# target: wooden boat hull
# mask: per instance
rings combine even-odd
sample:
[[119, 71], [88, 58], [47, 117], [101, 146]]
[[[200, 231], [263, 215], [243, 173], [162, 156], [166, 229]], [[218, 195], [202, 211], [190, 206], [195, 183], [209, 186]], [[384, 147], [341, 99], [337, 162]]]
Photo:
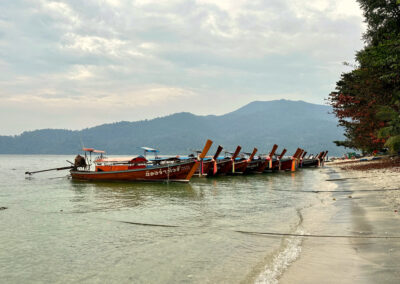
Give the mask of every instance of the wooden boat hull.
[[200, 162], [195, 174], [199, 176], [202, 176], [213, 175], [214, 169], [214, 161], [210, 160], [208, 161], [203, 161], [202, 163]]
[[264, 170], [264, 172], [268, 172], [275, 171], [279, 170], [279, 160], [276, 160], [276, 159], [272, 161], [272, 167], [269, 167], [269, 161], [267, 165], [267, 166]]
[[100, 172], [91, 171], [71, 170], [70, 173], [72, 178], [78, 180], [101, 181], [153, 181], [162, 182], [166, 181], [177, 182], [188, 182], [196, 170], [199, 163], [193, 160], [192, 161], [176, 164], [161, 166], [156, 166], [149, 168], [118, 171], [98, 171]]
[[282, 160], [281, 162], [281, 166], [280, 170], [285, 171], [290, 171], [292, 167], [292, 159], [288, 159], [286, 160]]
[[228, 159], [217, 163], [217, 173], [218, 175], [222, 175], [226, 174], [230, 172], [232, 168], [232, 160]]
[[285, 159], [285, 160], [278, 161], [280, 160], [274, 160], [272, 163], [272, 168], [266, 167], [267, 168], [263, 171], [271, 172], [269, 171], [280, 171], [278, 170], [285, 171], [290, 171], [292, 167], [292, 160], [290, 159]]
[[245, 173], [254, 173], [258, 172], [258, 168], [259, 169], [263, 162], [263, 160], [253, 160], [249, 162], [246, 169]]
[[263, 159], [260, 163], [258, 168], [256, 170], [257, 173], [263, 173], [264, 171], [269, 169], [269, 160], [267, 159]]
[[212, 167], [210, 167], [208, 174], [208, 176], [222, 175], [226, 175], [227, 173], [231, 172], [232, 167], [232, 163], [231, 159], [222, 159], [224, 160], [217, 161], [217, 170], [215, 174]]
[[[226, 173], [227, 174], [232, 175], [239, 174], [243, 174], [245, 171], [247, 167], [248, 161], [246, 160], [242, 160], [238, 161], [235, 161], [234, 165], [231, 161], [230, 166], [230, 167]], [[234, 166], [234, 170], [233, 168]]]
[[312, 167], [318, 167], [318, 159], [307, 159], [302, 161], [302, 166], [303, 168]]

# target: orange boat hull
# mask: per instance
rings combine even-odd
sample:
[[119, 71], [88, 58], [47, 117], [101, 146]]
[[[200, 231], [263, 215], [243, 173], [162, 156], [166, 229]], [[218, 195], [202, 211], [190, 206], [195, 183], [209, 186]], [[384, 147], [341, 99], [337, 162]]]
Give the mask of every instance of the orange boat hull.
[[114, 171], [87, 171], [71, 170], [70, 172], [73, 179], [79, 180], [102, 181], [160, 181], [183, 182], [189, 182], [193, 174], [198, 166], [198, 162], [194, 161], [170, 165], [151, 167], [151, 168]]

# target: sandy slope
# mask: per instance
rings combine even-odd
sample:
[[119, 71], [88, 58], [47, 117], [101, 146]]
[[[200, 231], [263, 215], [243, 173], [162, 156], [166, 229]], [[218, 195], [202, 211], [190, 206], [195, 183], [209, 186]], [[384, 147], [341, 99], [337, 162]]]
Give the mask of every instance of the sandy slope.
[[[321, 202], [303, 213], [304, 217], [304, 228], [306, 232], [311, 234], [369, 236], [400, 236], [400, 216], [396, 210], [400, 210], [400, 191], [376, 191], [396, 188], [400, 188], [400, 175], [398, 168], [354, 171], [348, 166], [339, 163], [327, 165], [323, 170], [327, 173], [327, 182], [335, 192], [324, 192], [319, 194]], [[400, 283], [400, 239], [377, 239], [367, 238], [363, 239], [341, 238], [305, 238], [300, 256], [281, 277], [280, 283]], [[353, 192], [338, 192], [344, 190], [353, 190]]]

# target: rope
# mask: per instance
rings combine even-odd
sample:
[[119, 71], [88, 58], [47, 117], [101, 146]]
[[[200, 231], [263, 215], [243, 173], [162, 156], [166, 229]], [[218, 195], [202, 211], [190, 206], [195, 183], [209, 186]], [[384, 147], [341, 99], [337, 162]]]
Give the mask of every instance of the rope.
[[[364, 239], [400, 239], [400, 236], [372, 236], [350, 235], [336, 235], [302, 234], [289, 233], [269, 232], [256, 232], [250, 231], [234, 230], [234, 232], [245, 234], [257, 235], [270, 236], [296, 237], [317, 238], [341, 238]], [[135, 225], [145, 226], [162, 227], [172, 227], [174, 228], [182, 226], [172, 225], [155, 224], [123, 221], [118, 221], [118, 222], [130, 224]]]
[[[343, 180], [356, 179], [371, 178], [378, 177], [383, 177], [381, 176], [364, 176], [362, 177], [353, 177], [343, 178], [329, 179], [325, 180], [328, 181], [339, 181]], [[385, 175], [385, 177], [396, 176], [400, 176], [400, 175]]]
[[317, 190], [313, 191], [309, 190], [294, 190], [276, 189], [271, 189], [274, 191], [292, 192], [297, 193], [295, 192], [308, 193], [326, 193], [324, 192], [331, 193], [344, 193], [363, 192], [375, 192], [394, 191], [399, 191], [400, 189], [400, 188], [395, 188], [391, 189], [375, 189], [357, 190]]
[[181, 226], [173, 225], [156, 224], [146, 223], [135, 222], [125, 221], [121, 221], [115, 220], [118, 222], [129, 224], [136, 225], [145, 226], [162, 227], [169, 227], [174, 228], [179, 227]]
[[260, 232], [242, 231], [238, 231], [240, 230], [234, 232], [236, 232], [246, 234], [260, 235], [275, 236], [290, 236], [297, 237], [318, 238], [343, 238], [364, 239], [400, 239], [400, 236], [370, 236], [350, 235], [328, 235], [308, 234], [299, 234], [289, 233], [269, 232]]

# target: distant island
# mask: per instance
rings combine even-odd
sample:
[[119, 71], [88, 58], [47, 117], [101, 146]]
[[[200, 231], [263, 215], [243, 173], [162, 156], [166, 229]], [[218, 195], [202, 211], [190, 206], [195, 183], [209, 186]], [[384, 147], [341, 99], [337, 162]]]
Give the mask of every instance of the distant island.
[[329, 150], [330, 155], [342, 155], [346, 150], [335, 145], [332, 141], [343, 139], [343, 129], [337, 126], [337, 120], [331, 113], [333, 109], [329, 106], [307, 103], [303, 101], [275, 100], [273, 101], [254, 101], [232, 112], [218, 116], [214, 115], [200, 116], [185, 112], [154, 119], [132, 122], [123, 121], [110, 124], [105, 124], [77, 131], [61, 129], [44, 129], [24, 132], [20, 135], [12, 136], [0, 136], [0, 154], [75, 154], [81, 151], [82, 145], [103, 150], [110, 154], [136, 154], [143, 153], [139, 147], [146, 146], [158, 148], [162, 154], [188, 153], [194, 149], [200, 148], [208, 138], [214, 141], [214, 147], [219, 144], [230, 151], [240, 144], [245, 151], [249, 151], [256, 146], [262, 154], [268, 152], [274, 143], [280, 146], [278, 152], [285, 147], [290, 155], [298, 146], [305, 149], [310, 153], [316, 153], [323, 150]]

